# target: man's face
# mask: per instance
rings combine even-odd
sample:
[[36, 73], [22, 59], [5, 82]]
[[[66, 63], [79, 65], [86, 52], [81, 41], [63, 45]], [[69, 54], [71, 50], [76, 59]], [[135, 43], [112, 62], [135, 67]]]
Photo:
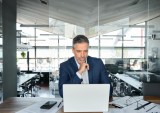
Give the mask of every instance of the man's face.
[[85, 62], [88, 55], [88, 50], [89, 44], [85, 42], [81, 43], [77, 43], [73, 46], [72, 51], [75, 57], [75, 58], [79, 64], [84, 63]]

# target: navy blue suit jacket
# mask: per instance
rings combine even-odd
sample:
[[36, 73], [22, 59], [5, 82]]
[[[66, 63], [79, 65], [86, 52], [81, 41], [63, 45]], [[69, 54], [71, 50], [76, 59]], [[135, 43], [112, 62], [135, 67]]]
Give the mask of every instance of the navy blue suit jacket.
[[[63, 97], [63, 84], [81, 84], [82, 80], [82, 79], [79, 78], [76, 73], [78, 71], [78, 67], [74, 58], [75, 57], [71, 57], [71, 58], [64, 62], [60, 64], [60, 73], [59, 78], [60, 76], [59, 81], [59, 92], [61, 97]], [[101, 59], [88, 56], [87, 58], [87, 62], [89, 65], [88, 75], [89, 77], [89, 84], [110, 84], [110, 80], [109, 79], [108, 74], [105, 69], [105, 67]], [[110, 97], [112, 93], [112, 87], [110, 91]]]

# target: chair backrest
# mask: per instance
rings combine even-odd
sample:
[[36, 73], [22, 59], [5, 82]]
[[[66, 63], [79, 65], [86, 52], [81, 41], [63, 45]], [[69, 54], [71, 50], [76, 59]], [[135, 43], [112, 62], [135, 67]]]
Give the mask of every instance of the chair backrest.
[[160, 96], [160, 83], [143, 83], [142, 86], [142, 92], [144, 96]]

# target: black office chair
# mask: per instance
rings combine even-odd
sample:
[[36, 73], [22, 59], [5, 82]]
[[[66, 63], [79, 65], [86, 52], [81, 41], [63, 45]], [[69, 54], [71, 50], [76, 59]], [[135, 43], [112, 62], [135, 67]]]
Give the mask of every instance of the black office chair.
[[118, 60], [117, 60], [115, 64], [117, 67], [118, 65], [118, 72], [119, 74], [123, 74], [123, 65], [124, 63], [122, 59]]
[[17, 96], [28, 97], [35, 97], [35, 96], [32, 92], [32, 80], [29, 80], [27, 81], [18, 87], [21, 87], [22, 89], [22, 91], [20, 92], [18, 92]]
[[114, 64], [105, 64], [106, 71], [110, 73], [110, 74], [114, 74], [118, 73], [118, 66]]
[[41, 89], [40, 84], [40, 75], [37, 74], [35, 77], [35, 87], [38, 91], [39, 90]]

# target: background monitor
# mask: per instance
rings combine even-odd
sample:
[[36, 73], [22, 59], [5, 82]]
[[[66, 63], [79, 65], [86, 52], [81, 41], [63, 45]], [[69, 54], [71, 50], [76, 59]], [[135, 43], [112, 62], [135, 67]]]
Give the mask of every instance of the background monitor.
[[145, 70], [145, 63], [146, 63], [145, 59], [130, 59], [129, 63], [130, 65], [130, 70], [134, 70], [132, 71], [137, 70]]

